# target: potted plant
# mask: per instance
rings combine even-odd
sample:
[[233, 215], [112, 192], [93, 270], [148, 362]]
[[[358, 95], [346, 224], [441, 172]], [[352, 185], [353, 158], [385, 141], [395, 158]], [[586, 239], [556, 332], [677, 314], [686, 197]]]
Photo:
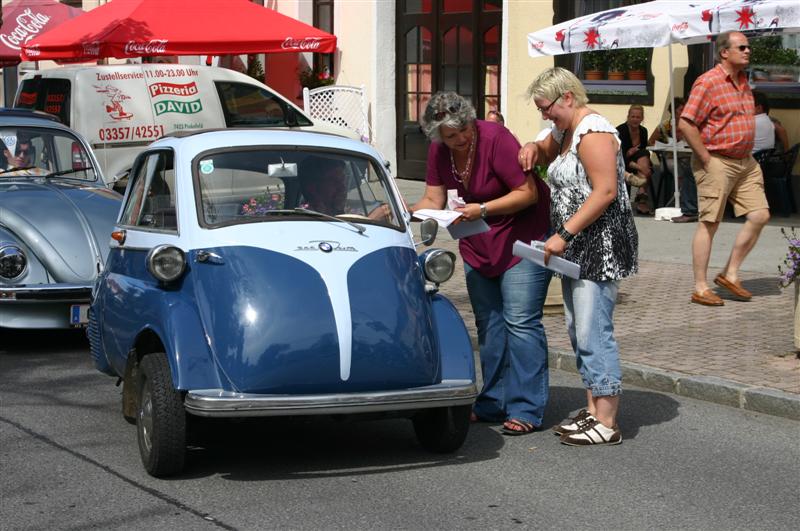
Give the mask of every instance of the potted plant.
[[628, 68], [628, 50], [622, 49], [616, 49], [607, 51], [608, 59], [608, 80], [621, 80], [625, 79], [625, 73]]
[[788, 249], [787, 254], [783, 261], [783, 266], [778, 267], [780, 276], [779, 283], [783, 289], [794, 283], [794, 345], [796, 349], [800, 350], [800, 306], [797, 301], [800, 297], [800, 272], [800, 238], [796, 233], [794, 228], [787, 230], [784, 228], [780, 229], [788, 243]]
[[646, 70], [648, 62], [649, 52], [648, 48], [636, 48], [628, 50], [628, 66], [627, 77], [631, 80], [646, 80]]
[[605, 52], [599, 51], [591, 51], [583, 53], [583, 63], [584, 79], [589, 80], [598, 80], [603, 79], [607, 58]]
[[322, 69], [313, 69], [307, 66], [306, 68], [298, 72], [298, 78], [301, 86], [311, 89], [334, 84], [335, 80], [326, 67]]

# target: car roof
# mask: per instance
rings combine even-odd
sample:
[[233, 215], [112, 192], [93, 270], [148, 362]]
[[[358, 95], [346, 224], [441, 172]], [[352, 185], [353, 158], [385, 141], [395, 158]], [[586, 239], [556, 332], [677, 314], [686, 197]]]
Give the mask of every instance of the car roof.
[[170, 146], [177, 149], [192, 151], [198, 153], [212, 149], [259, 145], [290, 146], [344, 150], [359, 153], [380, 160], [384, 160], [377, 150], [370, 145], [360, 141], [336, 135], [309, 131], [267, 130], [241, 129], [214, 129], [195, 131], [190, 134], [171, 134], [153, 143], [152, 148]]
[[25, 109], [9, 108], [0, 108], [0, 125], [5, 126], [39, 126], [43, 125], [50, 126], [55, 126], [62, 129], [69, 130], [66, 126], [63, 126], [57, 117], [51, 114], [39, 111]]

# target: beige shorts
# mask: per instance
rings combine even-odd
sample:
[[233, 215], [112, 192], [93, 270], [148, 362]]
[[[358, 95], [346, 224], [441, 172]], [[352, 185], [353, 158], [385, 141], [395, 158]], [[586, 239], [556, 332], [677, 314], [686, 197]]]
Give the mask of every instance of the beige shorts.
[[699, 220], [707, 222], [720, 222], [723, 218], [726, 202], [729, 201], [733, 206], [735, 216], [740, 216], [756, 210], [769, 208], [765, 194], [763, 176], [759, 165], [752, 156], [741, 159], [734, 159], [712, 153], [707, 172], [699, 160], [693, 156], [691, 163], [697, 186]]

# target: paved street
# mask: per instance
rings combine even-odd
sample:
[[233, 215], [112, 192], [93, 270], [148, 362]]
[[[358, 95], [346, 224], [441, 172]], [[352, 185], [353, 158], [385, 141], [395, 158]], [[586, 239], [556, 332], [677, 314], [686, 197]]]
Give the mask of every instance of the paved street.
[[[308, 420], [298, 422], [218, 423], [205, 426], [196, 436], [185, 477], [166, 481], [147, 477], [139, 462], [134, 429], [120, 415], [119, 388], [90, 366], [86, 342], [79, 333], [6, 333], [0, 353], [0, 468], [3, 472], [1, 514], [4, 529], [389, 529], [613, 528], [630, 529], [795, 529], [800, 513], [796, 498], [800, 483], [799, 422], [633, 387], [625, 392], [620, 422], [626, 439], [620, 447], [574, 448], [563, 446], [548, 431], [514, 439], [500, 435], [496, 426], [476, 424], [462, 450], [452, 456], [431, 455], [418, 448], [408, 421], [395, 420], [361, 423]], [[551, 403], [545, 425], [550, 426], [581, 405], [583, 394], [575, 375], [553, 370]]]

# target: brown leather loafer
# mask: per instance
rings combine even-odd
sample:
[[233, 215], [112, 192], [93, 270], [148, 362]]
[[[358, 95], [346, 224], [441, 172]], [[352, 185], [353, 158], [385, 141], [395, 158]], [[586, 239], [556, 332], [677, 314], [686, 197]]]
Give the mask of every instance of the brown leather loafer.
[[671, 222], [676, 223], [684, 223], [697, 222], [698, 220], [698, 216], [694, 215], [682, 215], [680, 216], [671, 218]]
[[726, 289], [738, 299], [744, 301], [749, 301], [752, 297], [752, 293], [742, 287], [740, 283], [733, 283], [721, 274], [718, 274], [714, 280], [715, 284]]
[[709, 289], [705, 289], [702, 293], [693, 292], [691, 298], [691, 302], [703, 305], [710, 306], [720, 306], [724, 305], [724, 301], [718, 296]]

